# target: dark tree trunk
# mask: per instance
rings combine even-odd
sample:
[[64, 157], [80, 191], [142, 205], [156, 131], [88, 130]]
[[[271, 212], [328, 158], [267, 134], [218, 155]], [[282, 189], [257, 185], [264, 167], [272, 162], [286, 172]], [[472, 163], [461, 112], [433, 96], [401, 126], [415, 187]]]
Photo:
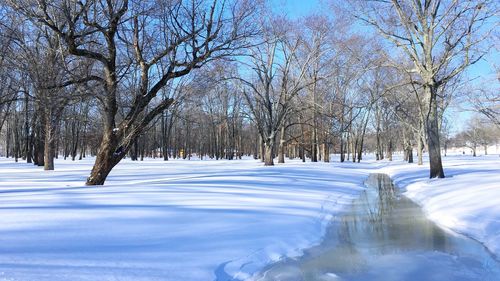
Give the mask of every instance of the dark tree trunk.
[[132, 161], [136, 161], [138, 160], [139, 148], [138, 141], [140, 140], [135, 140], [137, 141], [134, 141], [132, 150], [131, 151], [130, 156]]
[[341, 133], [340, 140], [340, 162], [344, 162], [345, 161], [344, 146], [344, 139]]
[[106, 179], [110, 172], [117, 163], [124, 157], [126, 152], [124, 147], [118, 147], [117, 148], [118, 144], [113, 134], [114, 133], [109, 131], [104, 134], [103, 139], [100, 146], [96, 156], [96, 160], [90, 175], [87, 179], [86, 185], [103, 185]]
[[414, 162], [413, 157], [413, 149], [410, 145], [407, 150], [408, 160], [407, 158], [408, 162], [408, 163], [412, 163]]
[[359, 164], [362, 159], [363, 144], [364, 143], [363, 138], [362, 138], [359, 145], [357, 155], [357, 161]]
[[444, 178], [445, 176], [442, 165], [439, 132], [439, 119], [437, 105], [437, 87], [433, 86], [429, 86], [425, 88], [425, 89], [430, 99], [430, 104], [429, 113], [427, 116], [426, 124], [427, 132], [428, 149], [430, 164], [430, 178]]
[[78, 143], [80, 142], [79, 138], [80, 138], [80, 124], [79, 120], [76, 125], [74, 123], [72, 126], [72, 135], [73, 135], [72, 139], [73, 139], [71, 155], [72, 161], [75, 161], [78, 149]]
[[38, 166], [44, 166], [44, 135], [41, 128], [40, 124], [36, 124], [36, 129], [36, 133], [34, 139], [34, 164]]
[[254, 155], [253, 156], [254, 160], [260, 159], [259, 158], [259, 148], [260, 144], [261, 140], [260, 142], [260, 137], [258, 136], [255, 141], [254, 151]]

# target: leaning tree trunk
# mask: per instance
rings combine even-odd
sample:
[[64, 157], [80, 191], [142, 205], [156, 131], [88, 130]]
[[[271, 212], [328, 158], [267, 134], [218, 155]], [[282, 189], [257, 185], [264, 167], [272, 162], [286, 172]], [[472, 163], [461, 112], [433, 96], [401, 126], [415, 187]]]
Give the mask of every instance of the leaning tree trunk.
[[124, 157], [126, 152], [123, 147], [118, 147], [118, 142], [112, 131], [107, 131], [104, 135], [100, 146], [96, 156], [96, 160], [90, 175], [87, 179], [86, 185], [103, 185], [106, 179], [110, 172], [117, 163]]
[[429, 86], [425, 88], [425, 89], [429, 98], [430, 98], [429, 103], [430, 108], [426, 120], [426, 125], [428, 148], [429, 157], [430, 165], [430, 178], [444, 178], [445, 176], [442, 165], [440, 144], [439, 131], [439, 120], [437, 105], [437, 88], [434, 86]]
[[162, 107], [158, 107], [144, 116], [140, 121], [133, 123], [136, 119], [129, 119], [129, 122], [122, 121], [122, 122], [119, 126], [115, 128], [115, 122], [114, 118], [115, 112], [107, 112], [104, 121], [104, 131], [100, 146], [96, 155], [96, 160], [89, 177], [87, 178], [86, 185], [103, 185], [111, 170], [126, 156], [133, 144], [138, 138], [144, 129], [161, 110], [166, 110], [170, 106], [174, 99], [169, 99], [164, 101]]

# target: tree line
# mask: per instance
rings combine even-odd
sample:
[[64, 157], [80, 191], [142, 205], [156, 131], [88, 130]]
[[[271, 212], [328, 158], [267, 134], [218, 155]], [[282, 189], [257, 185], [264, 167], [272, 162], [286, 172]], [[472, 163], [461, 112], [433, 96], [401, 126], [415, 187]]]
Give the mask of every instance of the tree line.
[[[430, 177], [444, 177], [441, 156], [450, 144], [463, 143], [475, 147], [498, 142], [498, 88], [471, 89], [464, 70], [480, 61], [493, 50], [498, 7], [497, 2], [488, 0], [462, 1], [353, 1], [324, 7], [332, 11], [330, 15], [312, 15], [297, 19], [274, 13], [265, 1], [234, 0], [146, 1], [122, 0], [1, 0], [0, 50], [0, 112], [1, 154], [53, 170], [56, 157], [78, 160], [95, 156], [95, 163], [87, 181], [87, 185], [103, 185], [110, 171], [125, 157], [141, 161], [144, 157], [236, 159], [250, 155], [270, 166], [287, 158], [329, 162], [332, 154], [338, 154], [341, 161], [360, 162], [366, 152], [374, 152], [377, 159], [392, 159], [392, 154], [401, 150], [407, 162], [413, 162], [415, 150], [418, 163], [422, 164], [423, 151], [429, 152]], [[464, 100], [487, 121], [477, 122], [456, 138], [449, 136], [451, 120], [445, 114], [447, 108], [456, 101]], [[488, 138], [472, 132], [488, 126]]]

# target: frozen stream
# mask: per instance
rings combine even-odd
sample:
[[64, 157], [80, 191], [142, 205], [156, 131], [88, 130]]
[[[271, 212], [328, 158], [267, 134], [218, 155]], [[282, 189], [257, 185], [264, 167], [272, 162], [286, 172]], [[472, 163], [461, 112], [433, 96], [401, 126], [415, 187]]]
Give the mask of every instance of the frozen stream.
[[358, 199], [354, 200], [351, 210], [333, 219], [321, 244], [305, 251], [304, 255], [296, 259], [288, 259], [269, 266], [255, 279], [260, 280], [373, 280], [387, 281], [416, 280], [420, 281], [431, 280], [441, 281], [448, 280], [492, 280], [500, 280], [500, 263], [479, 243], [466, 237], [441, 229], [426, 218], [420, 207], [399, 193], [386, 174], [371, 174], [366, 182], [367, 188]]

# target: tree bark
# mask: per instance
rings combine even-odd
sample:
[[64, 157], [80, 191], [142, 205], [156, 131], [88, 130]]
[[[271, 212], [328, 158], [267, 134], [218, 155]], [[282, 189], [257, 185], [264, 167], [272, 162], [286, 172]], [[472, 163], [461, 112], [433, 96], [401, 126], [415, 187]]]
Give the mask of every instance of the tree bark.
[[393, 146], [392, 139], [389, 139], [388, 147], [387, 156], [389, 161], [392, 161], [393, 159]]
[[32, 144], [31, 140], [29, 120], [29, 93], [25, 91], [25, 98], [24, 103], [25, 107], [24, 110], [25, 115], [24, 119], [25, 123], [24, 122], [24, 127], [25, 133], [24, 131], [25, 137], [25, 149], [24, 147], [25, 156], [27, 163], [32, 163], [32, 155], [31, 144]]
[[273, 166], [274, 164], [273, 160], [274, 152], [274, 142], [270, 139], [271, 138], [267, 139], [264, 146], [265, 146], [264, 153], [264, 165], [267, 166]]
[[429, 158], [430, 164], [430, 178], [444, 178], [445, 176], [442, 165], [440, 144], [439, 129], [439, 119], [437, 105], [437, 86], [428, 86], [424, 88], [430, 98], [429, 103], [430, 108], [426, 120], [427, 137]]
[[101, 144], [96, 156], [96, 160], [89, 177], [87, 179], [86, 185], [103, 185], [108, 175], [114, 166], [124, 157], [126, 152], [123, 147], [116, 148], [118, 144], [114, 137], [112, 132], [106, 132], [103, 137]]
[[413, 148], [410, 146], [412, 145], [408, 146], [407, 151], [408, 149], [407, 153], [408, 157], [408, 163], [412, 163], [414, 162], [413, 157]]
[[417, 137], [417, 147], [418, 165], [423, 165], [423, 143], [421, 134], [419, 133]]
[[[314, 119], [314, 126], [312, 130], [312, 136], [311, 141], [312, 139], [311, 150], [311, 162], [318, 162], [318, 153], [317, 146], [318, 140], [317, 133], [316, 122]], [[313, 118], [315, 118], [315, 113], [314, 116]]]
[[329, 163], [330, 161], [330, 155], [329, 146], [326, 140], [323, 145], [323, 160], [325, 163]]
[[280, 139], [278, 157], [278, 163], [285, 163], [285, 126], [282, 126], [280, 134]]
[[54, 142], [55, 138], [55, 130], [52, 125], [50, 113], [45, 113], [45, 118], [44, 122], [45, 130], [44, 138], [45, 136], [44, 149], [44, 170], [54, 170], [54, 158], [55, 154], [54, 152], [55, 146]]

